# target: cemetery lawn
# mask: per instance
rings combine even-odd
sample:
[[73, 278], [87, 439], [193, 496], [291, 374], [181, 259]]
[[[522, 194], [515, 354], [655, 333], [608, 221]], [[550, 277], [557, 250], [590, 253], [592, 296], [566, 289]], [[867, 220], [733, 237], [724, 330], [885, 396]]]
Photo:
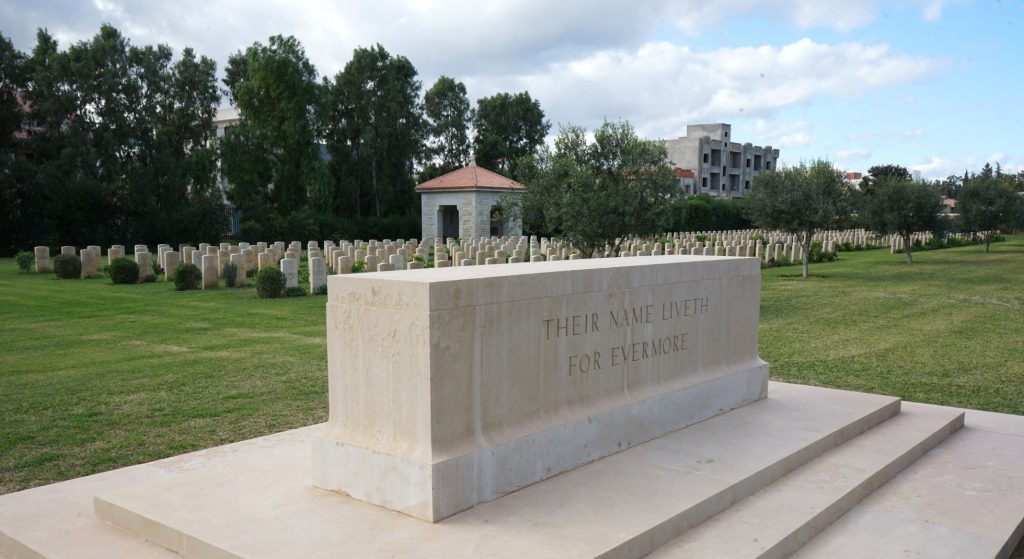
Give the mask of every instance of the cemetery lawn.
[[[176, 293], [166, 282], [114, 287], [108, 279], [54, 280], [52, 275], [19, 274], [10, 258], [0, 260], [0, 494], [324, 421], [327, 415], [325, 297], [258, 300], [252, 287]], [[773, 379], [900, 396], [908, 400], [1024, 414], [1024, 235], [994, 244], [990, 255], [980, 246], [916, 253], [912, 266], [887, 250], [841, 253], [837, 262], [811, 265], [812, 279], [800, 280], [797, 266], [764, 270], [761, 317], [761, 356], [770, 363]]]

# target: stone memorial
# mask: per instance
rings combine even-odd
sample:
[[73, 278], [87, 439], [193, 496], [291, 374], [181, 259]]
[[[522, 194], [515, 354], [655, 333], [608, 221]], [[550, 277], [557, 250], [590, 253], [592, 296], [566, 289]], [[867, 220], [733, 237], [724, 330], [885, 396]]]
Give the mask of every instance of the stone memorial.
[[124, 246], [120, 245], [112, 245], [108, 250], [108, 264], [112, 264], [115, 259], [125, 257], [125, 250]]
[[230, 262], [236, 265], [236, 273], [234, 287], [242, 287], [246, 286], [247, 282], [246, 274], [247, 270], [246, 257], [240, 252], [230, 254]]
[[144, 282], [155, 277], [151, 253], [143, 251], [135, 252], [135, 260], [139, 268], [139, 281]]
[[164, 277], [165, 281], [173, 281], [175, 273], [180, 263], [180, 253], [172, 250], [164, 252]]
[[[753, 259], [697, 260], [687, 257], [645, 257], [641, 267], [632, 258], [493, 267], [464, 265], [447, 271], [417, 270], [398, 273], [331, 276], [328, 309], [328, 358], [331, 413], [327, 431], [314, 446], [314, 484], [426, 520], [436, 521], [541, 480], [765, 397], [768, 367], [756, 354], [760, 283], [759, 263]], [[402, 339], [403, 352], [390, 346]]]
[[299, 287], [299, 260], [296, 258], [283, 258], [280, 263], [280, 268], [285, 277], [285, 289]]
[[319, 289], [326, 288], [327, 282], [327, 268], [325, 259], [321, 257], [313, 257], [309, 259], [309, 272], [310, 294], [316, 294]]
[[82, 250], [80, 255], [82, 264], [81, 271], [81, 276], [83, 279], [93, 277], [99, 274], [99, 268], [100, 258], [99, 249], [90, 247]]
[[34, 246], [35, 268], [36, 272], [48, 272], [52, 271], [52, 264], [49, 252], [49, 247], [45, 246]]
[[219, 287], [219, 257], [216, 255], [207, 254], [202, 256], [202, 265], [201, 269], [202, 277], [202, 289], [215, 289]]

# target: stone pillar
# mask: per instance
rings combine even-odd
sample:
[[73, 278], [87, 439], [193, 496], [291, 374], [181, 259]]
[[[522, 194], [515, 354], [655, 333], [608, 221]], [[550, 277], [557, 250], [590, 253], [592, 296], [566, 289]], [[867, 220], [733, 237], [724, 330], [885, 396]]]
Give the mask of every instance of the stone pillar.
[[174, 250], [165, 252], [164, 256], [165, 266], [164, 264], [165, 281], [173, 281], [175, 272], [180, 263], [180, 253]]
[[230, 255], [230, 262], [236, 266], [237, 272], [236, 271], [235, 287], [242, 287], [246, 286], [246, 273], [248, 269], [245, 256], [240, 253], [235, 253]]
[[112, 264], [115, 259], [125, 257], [125, 248], [121, 245], [112, 245], [108, 250], [108, 264]]
[[318, 289], [327, 285], [327, 268], [325, 258], [317, 256], [309, 259], [309, 272], [310, 294], [316, 294]]
[[148, 252], [136, 252], [135, 256], [135, 260], [139, 267], [139, 281], [143, 282], [155, 276], [152, 261], [152, 255]]
[[258, 270], [268, 267], [275, 267], [274, 262], [273, 255], [269, 252], [262, 252], [257, 255], [258, 261]]
[[99, 259], [100, 258], [98, 250], [88, 249], [88, 248], [81, 251], [81, 262], [82, 260], [81, 275], [82, 278], [88, 278], [98, 275]]
[[337, 263], [335, 271], [338, 274], [348, 274], [352, 272], [352, 259], [346, 255], [342, 255], [337, 258]]
[[299, 260], [296, 258], [283, 258], [280, 263], [281, 269], [285, 277], [285, 289], [299, 287]]
[[204, 290], [209, 289], [214, 289], [219, 287], [219, 258], [215, 255], [206, 254], [202, 256], [202, 287]]
[[52, 265], [49, 253], [49, 248], [46, 246], [37, 246], [34, 248], [35, 262], [35, 266], [36, 272], [48, 272], [52, 271]]
[[60, 250], [62, 256], [63, 255], [75, 255], [76, 253], [76, 248], [73, 246], [62, 246]]

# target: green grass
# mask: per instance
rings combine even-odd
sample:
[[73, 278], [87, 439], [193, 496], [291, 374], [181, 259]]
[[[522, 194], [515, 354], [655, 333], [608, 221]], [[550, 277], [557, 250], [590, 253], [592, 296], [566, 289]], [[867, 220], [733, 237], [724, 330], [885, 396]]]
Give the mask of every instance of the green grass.
[[[167, 282], [115, 287], [108, 279], [54, 280], [52, 275], [18, 274], [12, 259], [1, 259], [0, 274], [0, 494], [322, 421], [327, 413], [324, 297], [258, 300], [252, 287], [204, 292], [175, 292]], [[835, 263], [812, 265], [813, 279], [800, 280], [798, 266], [764, 270], [760, 353], [771, 365], [774, 379], [897, 395], [911, 400], [1024, 414], [1024, 235], [993, 246], [991, 255], [978, 246], [917, 253], [911, 267], [886, 250], [846, 253]]]
[[798, 279], [799, 267], [777, 268], [764, 271], [760, 335], [761, 356], [771, 364], [771, 376], [777, 380], [896, 395], [908, 400], [1018, 414], [1024, 412], [1024, 235], [994, 245], [988, 255], [981, 245], [914, 253], [914, 263], [908, 266], [901, 255], [890, 255], [888, 250], [841, 253], [840, 261], [812, 266], [809, 280]]

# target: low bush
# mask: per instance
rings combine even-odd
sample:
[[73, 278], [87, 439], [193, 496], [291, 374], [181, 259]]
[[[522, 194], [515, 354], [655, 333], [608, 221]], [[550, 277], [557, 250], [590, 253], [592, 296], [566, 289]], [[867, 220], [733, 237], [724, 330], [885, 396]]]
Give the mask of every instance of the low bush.
[[109, 276], [114, 284], [134, 284], [139, 282], [139, 267], [137, 263], [131, 259], [124, 257], [120, 257], [114, 259], [109, 266]]
[[366, 271], [366, 261], [357, 261], [353, 263], [351, 273], [361, 273]]
[[257, 273], [255, 278], [257, 297], [262, 298], [276, 298], [281, 297], [284, 293], [285, 278], [283, 273], [276, 268], [268, 266], [262, 269]]
[[153, 269], [153, 279], [145, 278], [143, 280], [144, 282], [155, 281], [155, 277], [163, 274], [163, 268], [159, 264], [154, 262], [152, 267]]
[[284, 289], [284, 297], [302, 297], [307, 295], [305, 290], [300, 287], [292, 287]]
[[178, 266], [175, 271], [173, 279], [176, 290], [180, 291], [189, 290], [194, 290], [199, 288], [201, 277], [200, 269], [195, 265], [190, 263], [186, 263]]
[[30, 272], [34, 263], [35, 258], [33, 252], [21, 251], [16, 254], [14, 258], [19, 270], [24, 273]]
[[226, 262], [221, 271], [221, 275], [224, 279], [226, 286], [230, 288], [236, 286], [238, 274], [238, 268], [236, 264], [231, 262]]
[[328, 291], [328, 287], [325, 283], [324, 285], [318, 286], [314, 292], [313, 291], [313, 295], [319, 295], [317, 296], [327, 295]]
[[81, 260], [77, 255], [65, 254], [61, 254], [54, 258], [53, 263], [55, 276], [60, 279], [77, 279], [81, 277], [82, 265]]

